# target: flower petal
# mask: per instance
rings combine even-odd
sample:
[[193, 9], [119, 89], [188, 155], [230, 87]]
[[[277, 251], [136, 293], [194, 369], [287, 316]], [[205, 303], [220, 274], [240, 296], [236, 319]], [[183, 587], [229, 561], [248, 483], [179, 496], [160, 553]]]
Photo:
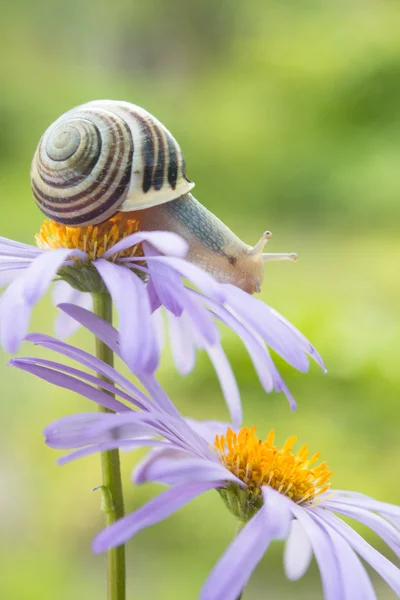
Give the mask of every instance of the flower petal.
[[61, 388], [68, 389], [79, 395], [83, 396], [109, 410], [117, 412], [130, 410], [125, 405], [119, 402], [107, 393], [97, 389], [75, 378], [55, 370], [35, 364], [33, 360], [25, 359], [13, 359], [9, 364], [29, 373], [33, 374], [38, 377]]
[[75, 255], [78, 251], [60, 248], [46, 252], [38, 256], [32, 263], [26, 271], [24, 278], [24, 295], [27, 303], [31, 307], [44, 295], [58, 270], [68, 256]]
[[9, 286], [2, 296], [0, 306], [0, 338], [2, 347], [9, 353], [13, 353], [17, 352], [24, 337], [29, 327], [32, 309], [26, 302], [24, 295], [24, 282], [23, 278], [16, 278]]
[[133, 483], [139, 485], [147, 481], [148, 481], [148, 469], [152, 467], [153, 463], [160, 461], [172, 459], [176, 461], [190, 460], [194, 457], [189, 452], [185, 452], [168, 442], [168, 444], [162, 448], [156, 448], [152, 449], [136, 464], [132, 474], [132, 479]]
[[122, 450], [127, 449], [131, 451], [135, 449], [150, 446], [164, 446], [168, 443], [159, 440], [155, 440], [147, 438], [139, 438], [141, 439], [122, 441], [114, 440], [84, 447], [78, 450], [65, 455], [58, 459], [57, 463], [61, 466], [69, 463], [80, 458], [81, 458], [101, 452], [116, 449], [120, 449]]
[[301, 523], [296, 519], [292, 521], [288, 538], [285, 545], [284, 558], [284, 565], [286, 577], [291, 581], [295, 581], [301, 578], [307, 570], [310, 564], [312, 557], [312, 547]]
[[157, 410], [165, 411], [168, 414], [177, 417], [181, 419], [180, 413], [157, 380], [155, 378], [153, 375], [141, 374], [138, 378], [140, 382], [145, 388], [148, 391], [150, 398], [154, 400], [155, 406], [152, 407]]
[[[191, 328], [194, 335], [196, 335], [198, 345], [212, 345], [218, 342], [220, 336], [218, 329], [212, 316], [199, 299], [191, 294], [191, 290], [183, 286], [177, 286], [167, 278], [164, 278], [163, 282], [158, 288], [159, 298], [167, 309], [171, 311], [176, 316], [181, 316], [184, 309], [187, 316], [190, 320]], [[162, 287], [163, 295], [159, 292]]]
[[269, 486], [263, 486], [261, 491], [263, 496], [264, 503], [261, 511], [264, 516], [264, 519], [266, 526], [272, 534], [274, 539], [285, 539], [287, 536], [292, 518], [291, 509], [292, 501]]
[[243, 418], [241, 401], [239, 389], [233, 371], [221, 345], [217, 344], [216, 345], [207, 347], [206, 350], [214, 367], [219, 380], [224, 397], [228, 407], [233, 426], [236, 427], [240, 427]]
[[306, 354], [312, 356], [320, 365], [324, 370], [324, 366], [321, 358], [312, 345], [297, 329], [276, 311], [256, 297], [248, 295], [240, 289], [232, 285], [226, 284], [226, 301], [229, 308], [235, 312], [258, 332], [270, 347], [283, 357], [287, 362], [302, 372], [308, 371], [308, 362]]
[[68, 256], [75, 253], [68, 249], [58, 249], [39, 254], [23, 272], [23, 276], [19, 277], [12, 282], [4, 294], [1, 301], [1, 341], [6, 350], [10, 352], [17, 351], [24, 336], [28, 329], [31, 312], [34, 305], [45, 293], [58, 270]]
[[175, 512], [202, 493], [219, 486], [211, 483], [196, 483], [190, 485], [176, 486], [160, 494], [136, 511], [119, 520], [114, 524], [108, 527], [95, 537], [93, 544], [93, 552], [100, 553], [117, 546], [122, 545], [142, 529], [155, 524], [163, 520]]
[[321, 507], [326, 508], [356, 520], [362, 523], [368, 527], [373, 531], [400, 557], [400, 531], [390, 523], [379, 515], [365, 509], [357, 507], [353, 507], [337, 502], [334, 503], [327, 501], [320, 504]]
[[334, 530], [320, 519], [310, 510], [311, 517], [319, 523], [325, 530], [328, 535], [333, 546], [337, 562], [339, 566], [343, 589], [344, 597], [347, 600], [376, 600], [376, 596], [369, 577], [363, 565], [354, 551], [348, 543]]
[[215, 421], [211, 420], [203, 421], [199, 421], [189, 418], [184, 419], [190, 426], [195, 431], [205, 439], [209, 445], [212, 445], [215, 439], [216, 435], [225, 435], [228, 428], [232, 428], [234, 431], [238, 432], [239, 428], [232, 426], [232, 424], [228, 422]]
[[[90, 293], [81, 292], [73, 288], [65, 281], [59, 281], [53, 286], [52, 297], [52, 301], [55, 306], [63, 302], [69, 303], [80, 306], [88, 310], [92, 310], [93, 306], [93, 299]], [[56, 336], [62, 339], [66, 339], [74, 334], [80, 327], [79, 323], [68, 315], [63, 311], [58, 311], [54, 326]]]
[[[87, 436], [86, 432], [88, 428], [94, 424], [104, 420], [104, 413], [81, 413], [67, 416], [57, 420], [50, 424], [42, 431], [47, 445], [53, 448], [60, 449], [69, 449], [87, 445]], [[93, 444], [97, 441], [93, 439]]]
[[[128, 379], [122, 375], [115, 369], [97, 358], [86, 352], [69, 344], [60, 341], [44, 334], [36, 334], [27, 334], [26, 339], [36, 344], [52, 350], [70, 358], [102, 375], [108, 379], [114, 382], [126, 391], [131, 396], [130, 402], [134, 401], [137, 406], [139, 402], [149, 410], [154, 407], [152, 401]], [[157, 393], [152, 393], [152, 400], [157, 403], [158, 398]], [[163, 397], [160, 402], [160, 406], [165, 405], [165, 400]], [[101, 386], [102, 382], [96, 383]]]
[[132, 439], [137, 436], [138, 427], [149, 426], [148, 435], [162, 436], [173, 444], [197, 457], [210, 459], [218, 462], [216, 455], [209, 447], [205, 440], [196, 433], [182, 418], [178, 418], [161, 412], [130, 412], [123, 415], [107, 414], [107, 421], [94, 426], [89, 433], [97, 436], [99, 433], [103, 433], [102, 441], [108, 441], [111, 439]]
[[161, 305], [161, 302], [157, 294], [157, 292], [154, 283], [152, 279], [149, 279], [146, 285], [146, 290], [148, 294], [151, 310], [154, 314]]
[[191, 372], [195, 365], [196, 351], [192, 336], [192, 330], [189, 319], [185, 313], [178, 317], [167, 311], [167, 319], [169, 331], [170, 343], [174, 363], [178, 371], [182, 375], [186, 375]]
[[58, 305], [58, 308], [74, 319], [97, 337], [111, 349], [117, 356], [121, 357], [121, 353], [119, 341], [119, 335], [117, 329], [97, 315], [86, 309], [72, 304], [63, 303]]
[[[297, 407], [294, 400], [278, 372], [272, 360], [264, 343], [258, 334], [254, 331], [248, 328], [245, 324], [241, 322], [231, 313], [226, 308], [211, 300], [207, 300], [212, 310], [220, 320], [238, 334], [244, 344], [250, 356], [260, 381], [265, 391], [270, 392], [275, 388], [278, 391], [284, 391], [289, 401], [292, 411]], [[195, 293], [192, 289], [192, 293]]]
[[0, 236], [0, 255], [7, 249], [15, 249], [21, 252], [20, 256], [22, 257], [26, 255], [26, 253], [39, 254], [43, 253], [44, 251], [35, 246], [27, 244], [13, 240]]
[[128, 269], [108, 262], [104, 260], [98, 260], [93, 263], [106, 285], [116, 307], [119, 317], [120, 343], [121, 355], [131, 370], [136, 374], [143, 372], [151, 373], [155, 370], [159, 363], [158, 347], [148, 298], [144, 283]]
[[187, 254], [188, 248], [187, 242], [177, 234], [171, 232], [157, 231], [149, 232], [143, 231], [139, 231], [128, 236], [118, 242], [103, 254], [104, 259], [108, 259], [115, 254], [127, 249], [135, 245], [146, 241], [163, 254], [179, 257], [183, 257]]
[[380, 501], [375, 500], [364, 494], [356, 492], [337, 490], [330, 490], [327, 495], [329, 498], [330, 503], [336, 503], [337, 501], [341, 504], [347, 504], [355, 507], [359, 507], [378, 512], [386, 516], [392, 516], [396, 518], [400, 518], [400, 506]]
[[[184, 292], [184, 288], [181, 276], [171, 269], [169, 269], [162, 264], [156, 262], [148, 266], [151, 277], [150, 280], [153, 288], [159, 301], [165, 308], [176, 316], [180, 316], [183, 309], [179, 299]], [[156, 252], [144, 244], [144, 249], [147, 262], [150, 257], [157, 256]]]
[[11, 267], [8, 265], [0, 265], [0, 287], [6, 287], [16, 279], [22, 275], [25, 269], [29, 266], [29, 262], [25, 263], [16, 263]]
[[263, 510], [260, 510], [242, 529], [219, 560], [207, 579], [200, 593], [200, 600], [236, 600], [240, 595], [252, 573], [267, 549], [272, 539], [272, 534], [265, 526]]
[[176, 258], [169, 256], [146, 256], [151, 275], [156, 268], [156, 264], [165, 266], [162, 272], [165, 277], [169, 277], [169, 275], [172, 271], [186, 278], [200, 290], [208, 296], [220, 302], [224, 302], [225, 298], [225, 287], [211, 276], [210, 274], [195, 265], [180, 258]]
[[[19, 368], [23, 365], [33, 365], [45, 367], [68, 375], [72, 375], [71, 382], [71, 386], [69, 389], [73, 390], [74, 380], [78, 381], [81, 379], [91, 384], [108, 392], [114, 396], [118, 396], [127, 402], [142, 410], [153, 410], [154, 406], [151, 401], [142, 393], [137, 394], [142, 400], [138, 400], [133, 396], [129, 395], [114, 385], [111, 381], [107, 381], [100, 377], [89, 374], [85, 372], [61, 363], [56, 362], [43, 359], [33, 358], [18, 358], [9, 362], [10, 365]], [[120, 403], [120, 410], [117, 412], [122, 412], [133, 409]]]
[[315, 522], [310, 515], [311, 511], [293, 502], [291, 509], [294, 516], [298, 519], [307, 535], [313, 550], [320, 571], [324, 596], [325, 600], [346, 600], [341, 578], [339, 566], [333, 544], [330, 538], [324, 527]]
[[160, 310], [156, 310], [152, 312], [152, 318], [154, 326], [156, 333], [156, 337], [160, 355], [165, 345], [165, 334], [164, 315], [164, 311]]
[[146, 470], [141, 472], [141, 482], [148, 481], [162, 483], [169, 485], [179, 485], [190, 484], [196, 482], [222, 482], [220, 483], [232, 482], [242, 487], [246, 487], [238, 478], [225, 468], [222, 464], [204, 459], [188, 458], [184, 460], [177, 460], [176, 455], [171, 458], [162, 455], [148, 464]]
[[355, 531], [348, 525], [326, 510], [314, 507], [313, 512], [314, 518], [318, 518], [333, 529], [343, 537], [348, 543], [367, 563], [371, 565], [396, 593], [400, 596], [400, 570], [392, 563], [369, 544]]

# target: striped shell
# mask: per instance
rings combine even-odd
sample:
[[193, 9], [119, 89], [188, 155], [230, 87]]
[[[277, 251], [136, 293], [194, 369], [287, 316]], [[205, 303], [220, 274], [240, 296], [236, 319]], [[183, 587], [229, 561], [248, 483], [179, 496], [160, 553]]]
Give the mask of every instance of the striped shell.
[[130, 211], [143, 209], [173, 200], [190, 191], [195, 185], [186, 177], [185, 163], [181, 149], [169, 131], [152, 115], [138, 106], [122, 101], [103, 100], [89, 102], [70, 110], [54, 122], [42, 136], [32, 162], [31, 173], [32, 190], [39, 208], [52, 220], [70, 226], [82, 226], [99, 223], [109, 218], [119, 211]]

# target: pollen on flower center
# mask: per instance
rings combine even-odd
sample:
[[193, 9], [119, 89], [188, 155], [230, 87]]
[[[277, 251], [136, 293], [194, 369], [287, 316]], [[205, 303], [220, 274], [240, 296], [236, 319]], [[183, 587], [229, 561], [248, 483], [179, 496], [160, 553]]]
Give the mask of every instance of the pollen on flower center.
[[328, 481], [332, 473], [328, 468], [325, 462], [317, 466], [313, 466], [320, 456], [318, 452], [308, 459], [308, 447], [304, 444], [296, 454], [291, 451], [297, 437], [290, 437], [279, 450], [274, 444], [274, 430], [270, 431], [265, 441], [260, 440], [255, 436], [256, 425], [251, 428], [243, 428], [236, 434], [232, 429], [228, 429], [226, 435], [217, 435], [214, 442], [214, 449], [225, 467], [249, 486], [247, 492], [254, 497], [260, 494], [261, 487], [267, 485], [290, 498], [297, 503], [308, 502], [329, 489], [330, 485]]
[[[51, 220], [45, 221], [42, 225], [39, 232], [35, 237], [38, 247], [45, 249], [55, 249], [60, 248], [79, 249], [86, 252], [90, 260], [94, 260], [101, 257], [105, 252], [118, 242], [129, 235], [138, 231], [139, 227], [139, 221], [129, 217], [127, 213], [117, 213], [116, 215], [104, 222], [96, 225], [90, 225], [82, 227], [71, 227], [59, 224]], [[124, 257], [143, 256], [141, 245], [135, 245], [113, 256], [112, 260]]]

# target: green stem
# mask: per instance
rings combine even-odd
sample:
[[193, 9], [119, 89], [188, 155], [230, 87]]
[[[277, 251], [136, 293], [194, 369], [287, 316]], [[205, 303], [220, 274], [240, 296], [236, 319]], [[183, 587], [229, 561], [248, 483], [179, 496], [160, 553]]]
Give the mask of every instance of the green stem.
[[[103, 484], [98, 487], [102, 490], [103, 496], [102, 508], [105, 514], [106, 523], [107, 527], [124, 516], [124, 505], [119, 454], [118, 449], [101, 452], [101, 459]], [[107, 578], [108, 600], [125, 600], [125, 546], [123, 545], [108, 551], [107, 556]], [[112, 300], [108, 293], [97, 293], [93, 295], [95, 313], [109, 323], [112, 323]], [[113, 367], [114, 359], [112, 350], [96, 337], [96, 357]], [[100, 406], [99, 411], [104, 412], [112, 412]], [[110, 381], [99, 374], [98, 377], [106, 381]]]
[[[238, 521], [238, 523], [236, 531], [236, 536], [238, 535], [241, 530], [244, 526], [244, 524], [242, 521]], [[244, 587], [242, 591], [239, 595], [236, 600], [241, 600], [243, 596], [244, 591]]]

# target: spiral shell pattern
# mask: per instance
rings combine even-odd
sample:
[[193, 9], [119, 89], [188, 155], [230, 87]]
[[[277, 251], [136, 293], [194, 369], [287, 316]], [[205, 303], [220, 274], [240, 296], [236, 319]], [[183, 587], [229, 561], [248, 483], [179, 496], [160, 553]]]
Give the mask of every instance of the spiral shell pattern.
[[84, 226], [101, 222], [109, 218], [119, 211], [136, 211], [158, 205], [177, 198], [191, 190], [195, 185], [186, 176], [184, 156], [178, 144], [168, 130], [152, 115], [138, 106], [122, 101], [103, 100], [86, 103], [67, 112], [54, 122], [42, 136], [32, 162], [31, 173], [31, 183], [33, 194], [40, 209], [52, 220], [68, 226]]

